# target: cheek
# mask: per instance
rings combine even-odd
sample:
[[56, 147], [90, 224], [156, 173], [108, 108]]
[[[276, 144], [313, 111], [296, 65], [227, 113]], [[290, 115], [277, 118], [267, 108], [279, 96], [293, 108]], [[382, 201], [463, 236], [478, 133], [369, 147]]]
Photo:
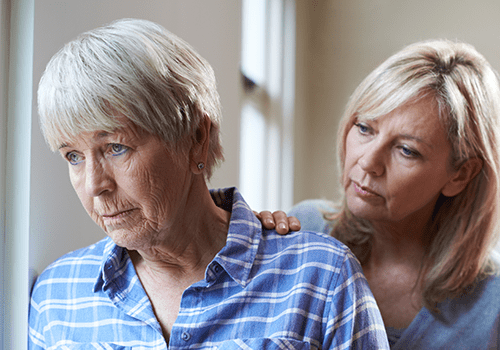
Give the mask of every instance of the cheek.
[[422, 172], [416, 176], [412, 176], [412, 174], [402, 171], [391, 179], [388, 179], [387, 183], [390, 187], [388, 189], [389, 199], [391, 199], [399, 205], [404, 206], [410, 205], [421, 206], [433, 201], [440, 193], [446, 181], [441, 175], [431, 171]]
[[135, 198], [150, 216], [162, 217], [168, 214], [180, 200], [180, 195], [184, 185], [178, 179], [186, 178], [185, 174], [180, 174], [171, 167], [168, 169], [162, 166], [162, 164], [156, 164], [156, 166], [146, 167], [137, 167], [135, 173], [128, 172], [132, 176], [127, 176], [127, 180], [122, 182], [121, 186], [130, 196]]
[[346, 164], [348, 161], [353, 162], [354, 162], [358, 155], [363, 152], [362, 148], [363, 148], [359, 138], [357, 129], [353, 126], [347, 135], [345, 142], [345, 154]]
[[85, 172], [83, 168], [76, 166], [76, 167], [69, 165], [69, 173], [70, 181], [82, 205], [90, 217], [97, 223], [98, 218], [94, 212], [94, 198], [91, 196], [89, 196], [86, 190], [86, 183]]
[[84, 177], [74, 176], [76, 175], [70, 175], [70, 179], [73, 187], [83, 207], [92, 220], [96, 223], [105, 231], [107, 231], [101, 220], [99, 216], [95, 213], [94, 208], [94, 201], [92, 197], [87, 195], [85, 188], [85, 182]]
[[87, 200], [85, 194], [85, 177], [78, 170], [78, 169], [73, 168], [70, 164], [69, 172], [69, 176], [72, 186], [83, 205], [86, 207], [85, 202]]
[[349, 181], [349, 175], [351, 171], [351, 170], [355, 165], [358, 159], [355, 152], [357, 148], [355, 147], [353, 138], [352, 134], [352, 130], [348, 135], [346, 139], [345, 146], [345, 154], [343, 168], [344, 166], [343, 175], [343, 179], [344, 185], [347, 185]]

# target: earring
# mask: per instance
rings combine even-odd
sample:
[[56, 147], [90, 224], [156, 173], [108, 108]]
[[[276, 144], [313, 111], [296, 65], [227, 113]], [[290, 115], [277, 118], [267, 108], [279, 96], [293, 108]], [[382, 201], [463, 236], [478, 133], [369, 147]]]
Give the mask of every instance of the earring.
[[203, 162], [201, 162], [197, 164], [198, 169], [200, 170], [204, 169], [205, 166]]

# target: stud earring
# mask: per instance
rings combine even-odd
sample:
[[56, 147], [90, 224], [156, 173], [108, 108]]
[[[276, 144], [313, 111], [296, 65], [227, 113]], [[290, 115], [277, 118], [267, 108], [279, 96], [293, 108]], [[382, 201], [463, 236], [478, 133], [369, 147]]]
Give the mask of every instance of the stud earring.
[[197, 164], [198, 169], [200, 170], [204, 169], [205, 166], [203, 162], [201, 162]]

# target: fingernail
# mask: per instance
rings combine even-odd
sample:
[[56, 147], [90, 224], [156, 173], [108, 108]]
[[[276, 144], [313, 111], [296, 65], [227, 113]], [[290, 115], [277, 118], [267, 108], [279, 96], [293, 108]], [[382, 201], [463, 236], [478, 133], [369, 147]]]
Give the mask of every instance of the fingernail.
[[286, 229], [286, 225], [284, 223], [280, 223], [279, 225], [278, 223], [278, 229], [285, 230]]

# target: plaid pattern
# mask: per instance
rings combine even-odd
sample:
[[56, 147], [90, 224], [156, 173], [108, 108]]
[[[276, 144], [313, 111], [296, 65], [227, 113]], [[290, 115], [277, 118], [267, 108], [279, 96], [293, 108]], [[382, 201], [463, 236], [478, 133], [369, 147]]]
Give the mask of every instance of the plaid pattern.
[[108, 237], [89, 247], [67, 254], [50, 265], [39, 277], [32, 294], [29, 321], [29, 349], [262, 349], [388, 349], [387, 340], [380, 314], [357, 261], [346, 247], [326, 235], [309, 232], [295, 233], [282, 237], [270, 230], [263, 230], [261, 225], [236, 189], [212, 190], [214, 201], [220, 206], [232, 211], [226, 246], [220, 251], [206, 269], [205, 279], [190, 286], [183, 294], [179, 314], [171, 333], [168, 346], [147, 296], [137, 276], [126, 249], [119, 248]]

